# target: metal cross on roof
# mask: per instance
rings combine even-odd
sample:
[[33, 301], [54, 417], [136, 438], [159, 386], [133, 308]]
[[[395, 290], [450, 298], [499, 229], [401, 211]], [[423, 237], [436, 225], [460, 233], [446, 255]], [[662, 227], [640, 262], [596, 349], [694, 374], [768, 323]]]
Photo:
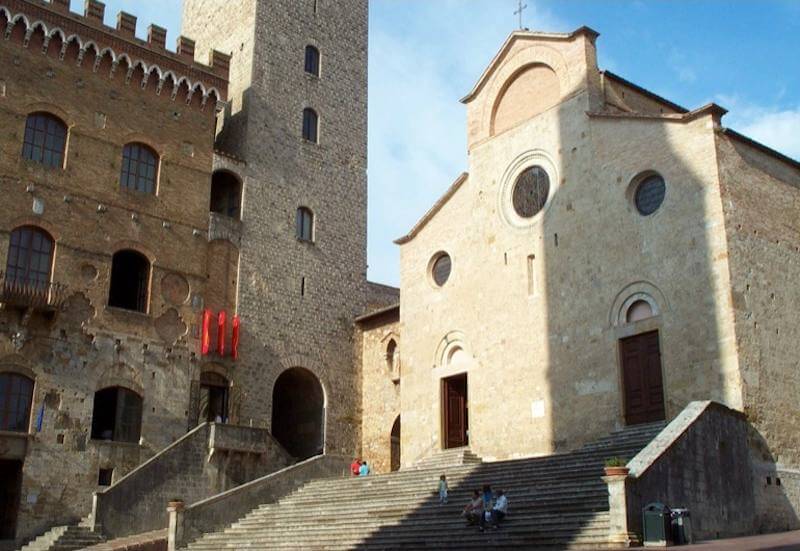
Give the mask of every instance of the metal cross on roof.
[[518, 8], [514, 13], [514, 14], [519, 16], [519, 26], [520, 30], [524, 30], [523, 21], [523, 11], [528, 8], [527, 4], [523, 4], [523, 0], [518, 0]]

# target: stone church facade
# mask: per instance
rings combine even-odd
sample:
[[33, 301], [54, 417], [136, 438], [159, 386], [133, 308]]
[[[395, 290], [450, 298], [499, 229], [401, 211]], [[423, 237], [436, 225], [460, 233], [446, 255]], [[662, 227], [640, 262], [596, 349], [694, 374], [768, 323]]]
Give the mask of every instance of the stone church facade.
[[[800, 300], [796, 284], [800, 246], [796, 211], [800, 182], [800, 164], [721, 125], [725, 109], [713, 104], [690, 111], [597, 67], [595, 31], [584, 27], [568, 34], [513, 32], [466, 98], [469, 167], [409, 233], [396, 241], [401, 252], [401, 299], [398, 307], [359, 319], [364, 369], [363, 453], [375, 455], [378, 469], [409, 466], [444, 449], [466, 446], [486, 460], [504, 460], [570, 450], [620, 427], [673, 419], [692, 400], [713, 400], [745, 413], [751, 425], [750, 444], [761, 514], [768, 516], [772, 492], [790, 497], [796, 511], [800, 500], [800, 442], [798, 438], [800, 374], [796, 358], [797, 327], [793, 313]], [[782, 488], [770, 485], [777, 476]]]

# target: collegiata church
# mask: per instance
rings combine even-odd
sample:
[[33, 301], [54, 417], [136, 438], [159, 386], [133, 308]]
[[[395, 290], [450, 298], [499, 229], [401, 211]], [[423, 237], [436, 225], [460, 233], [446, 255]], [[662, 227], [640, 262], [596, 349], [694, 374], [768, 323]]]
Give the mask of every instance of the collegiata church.
[[[800, 258], [800, 163], [724, 126], [723, 106], [683, 107], [597, 66], [598, 32], [584, 26], [570, 33], [514, 31], [464, 98], [470, 164], [406, 235], [400, 237], [400, 289], [366, 281], [368, 0], [183, 0], [183, 35], [168, 49], [165, 29], [153, 24], [137, 39], [137, 16], [121, 11], [109, 26], [103, 2], [87, 0], [82, 15], [70, 11], [69, 0], [0, 0], [0, 184], [5, 200], [0, 208], [0, 448], [0, 549], [211, 549], [483, 547], [611, 547], [651, 542], [640, 513], [652, 501], [690, 509], [696, 539], [795, 529], [800, 526], [800, 375], [797, 359]], [[465, 530], [457, 513], [470, 491], [484, 482], [508, 487], [512, 511], [502, 530], [489, 536]], [[451, 482], [451, 505], [434, 504], [430, 494], [443, 471]], [[353, 456], [367, 460], [373, 472], [367, 479], [347, 476]], [[602, 469], [611, 457], [622, 463], [622, 473]]]

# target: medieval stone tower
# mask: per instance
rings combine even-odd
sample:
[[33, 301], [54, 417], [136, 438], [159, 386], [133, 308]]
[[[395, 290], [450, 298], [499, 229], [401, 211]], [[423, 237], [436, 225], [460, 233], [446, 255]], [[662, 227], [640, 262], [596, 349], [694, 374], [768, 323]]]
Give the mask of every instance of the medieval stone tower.
[[[352, 341], [353, 320], [377, 294], [392, 292], [366, 282], [367, 37], [368, 0], [244, 0], [232, 3], [219, 0], [183, 0], [183, 31], [197, 39], [197, 52], [210, 45], [232, 55], [229, 106], [218, 126], [216, 173], [233, 182], [232, 199], [225, 205], [238, 221], [228, 221], [219, 236], [228, 243], [218, 251], [227, 259], [228, 280], [236, 301], [227, 305], [241, 316], [242, 329], [239, 360], [210, 361], [208, 368], [230, 380], [230, 409], [233, 422], [267, 427], [295, 457], [306, 457], [319, 452], [350, 453], [357, 448], [360, 401]], [[241, 185], [241, 204], [234, 191]]]

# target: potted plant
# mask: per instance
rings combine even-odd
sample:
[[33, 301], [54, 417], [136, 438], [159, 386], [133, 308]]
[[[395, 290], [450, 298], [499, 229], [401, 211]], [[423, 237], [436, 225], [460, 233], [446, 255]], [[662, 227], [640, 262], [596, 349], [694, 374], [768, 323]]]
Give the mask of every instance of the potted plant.
[[612, 457], [605, 460], [604, 471], [606, 476], [611, 476], [626, 475], [630, 472], [627, 466], [627, 459], [623, 457]]

